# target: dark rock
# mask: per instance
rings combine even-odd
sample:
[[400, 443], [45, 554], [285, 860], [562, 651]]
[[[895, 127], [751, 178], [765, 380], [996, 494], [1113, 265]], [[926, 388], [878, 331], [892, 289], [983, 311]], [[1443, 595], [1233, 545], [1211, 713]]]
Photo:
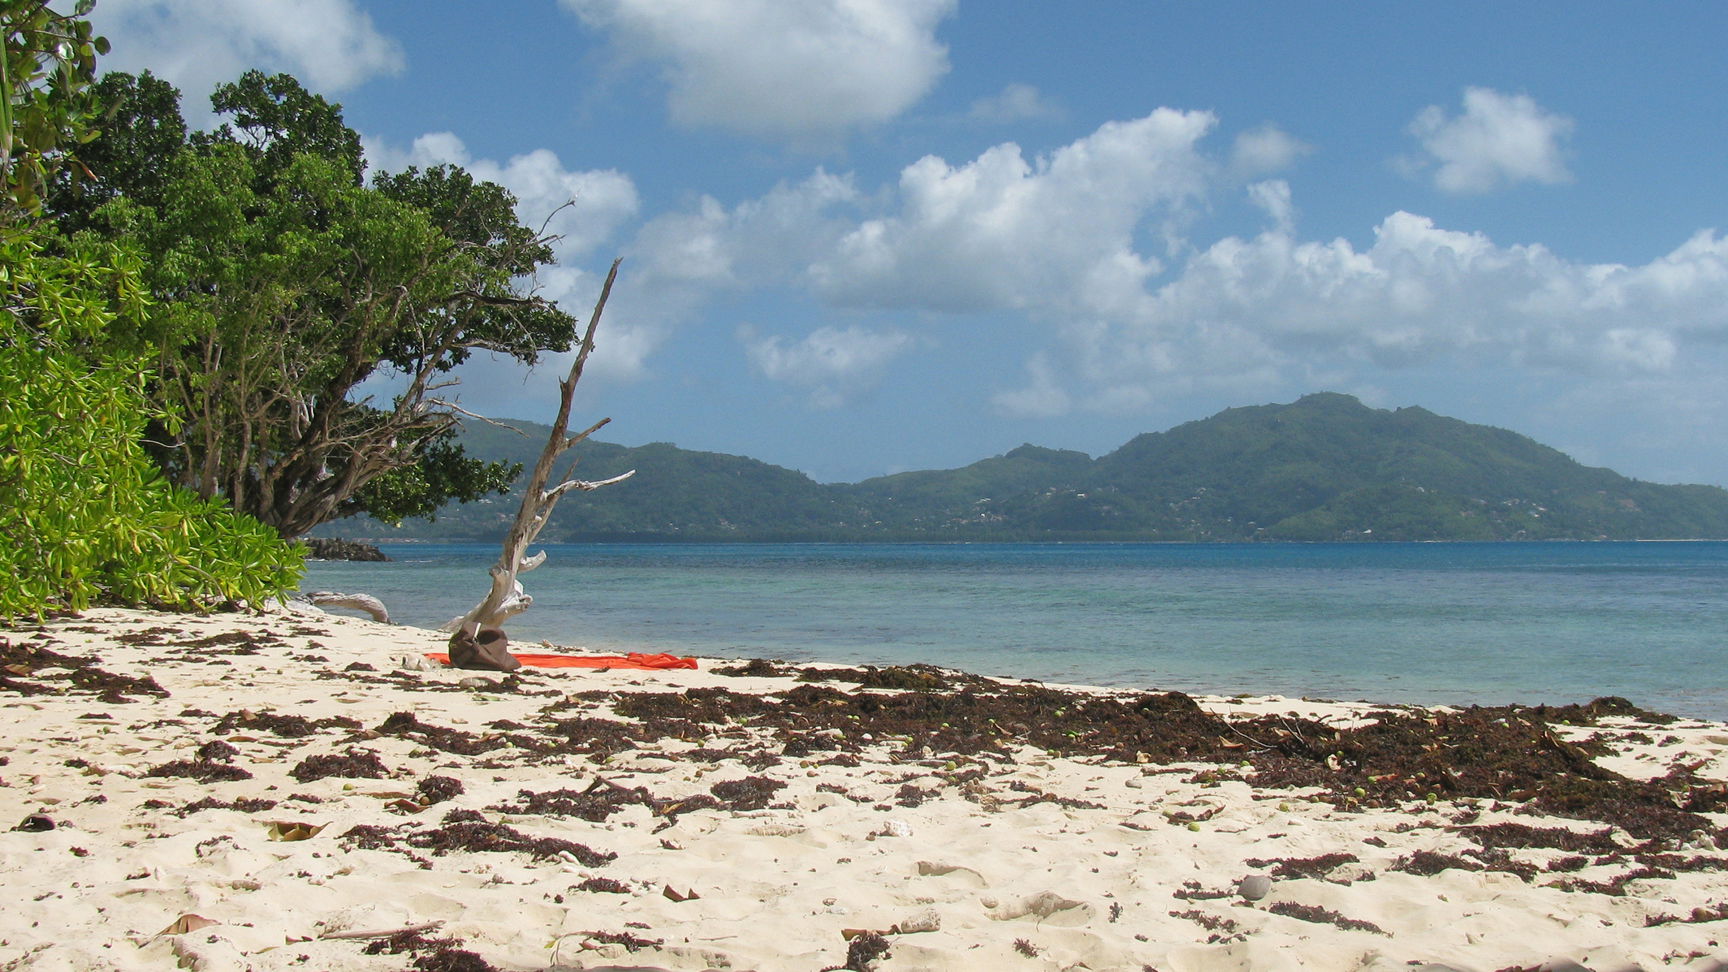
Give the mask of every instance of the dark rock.
[[303, 542], [311, 549], [311, 556], [316, 559], [367, 562], [382, 562], [390, 560], [379, 548], [370, 544], [336, 538], [304, 538]]

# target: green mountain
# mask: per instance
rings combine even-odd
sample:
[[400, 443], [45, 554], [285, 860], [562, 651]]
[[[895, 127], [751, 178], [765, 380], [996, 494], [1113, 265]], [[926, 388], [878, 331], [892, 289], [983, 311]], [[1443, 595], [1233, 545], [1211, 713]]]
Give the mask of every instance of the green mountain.
[[[1321, 392], [1290, 404], [1236, 408], [1159, 433], [1143, 434], [1096, 461], [1083, 453], [1026, 446], [958, 469], [902, 473], [851, 484], [818, 484], [801, 473], [742, 457], [684, 450], [663, 442], [633, 448], [591, 441], [578, 448], [578, 477], [597, 480], [634, 468], [637, 476], [611, 488], [566, 497], [542, 538], [546, 540], [1399, 540], [1637, 539], [1728, 538], [1728, 492], [1715, 487], [1656, 485], [1584, 465], [1516, 433], [1439, 416], [1420, 408], [1371, 409], [1349, 396]], [[363, 520], [326, 525], [320, 535], [498, 539], [515, 513], [513, 497], [447, 509], [436, 521], [393, 529]], [[546, 428], [522, 422], [526, 437], [483, 426], [464, 434], [471, 455], [532, 464]]]

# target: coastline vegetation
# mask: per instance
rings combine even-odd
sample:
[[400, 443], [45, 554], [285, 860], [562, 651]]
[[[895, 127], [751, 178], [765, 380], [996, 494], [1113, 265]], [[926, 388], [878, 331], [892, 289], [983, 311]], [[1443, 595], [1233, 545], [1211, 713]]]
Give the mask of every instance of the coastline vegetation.
[[96, 55], [107, 50], [85, 19], [89, 3], [64, 16], [41, 2], [9, 0], [0, 8], [5, 44], [0, 102], [0, 422], [0, 535], [0, 617], [35, 615], [103, 600], [197, 609], [228, 601], [257, 602], [282, 593], [298, 579], [305, 552], [253, 519], [233, 513], [220, 498], [199, 496], [168, 484], [144, 452], [144, 429], [151, 419], [171, 426], [175, 418], [151, 402], [149, 354], [117, 336], [140, 333], [157, 308], [144, 289], [138, 255], [111, 241], [60, 236], [43, 214], [42, 199], [56, 179], [70, 179], [71, 149], [90, 140], [99, 105], [92, 87]]
[[478, 350], [525, 362], [572, 348], [579, 322], [529, 289], [535, 270], [552, 262], [552, 239], [519, 223], [511, 194], [452, 165], [368, 175], [358, 134], [344, 123], [340, 106], [307, 91], [293, 77], [248, 71], [210, 97], [220, 124], [209, 132], [188, 129], [177, 89], [150, 74], [96, 73], [108, 43], [92, 32], [89, 0], [63, 13], [45, 0], [0, 0], [5, 49], [0, 84], [0, 527], [13, 542], [0, 557], [0, 618], [113, 601], [185, 608], [268, 600], [296, 585], [306, 550], [293, 540], [328, 519], [363, 513], [389, 524], [504, 490], [519, 470], [515, 463], [469, 458], [454, 437], [463, 413], [444, 398], [452, 369]]

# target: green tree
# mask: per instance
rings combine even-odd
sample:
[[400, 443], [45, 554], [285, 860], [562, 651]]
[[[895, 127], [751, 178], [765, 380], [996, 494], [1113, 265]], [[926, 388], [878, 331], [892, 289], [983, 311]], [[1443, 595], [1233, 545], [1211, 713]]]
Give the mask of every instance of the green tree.
[[146, 419], [155, 413], [146, 396], [146, 355], [113, 350], [93, 351], [113, 327], [138, 327], [148, 309], [135, 260], [111, 245], [85, 243], [66, 255], [51, 255], [35, 240], [0, 240], [0, 424], [0, 536], [0, 618], [36, 614], [55, 607], [78, 609], [99, 601], [204, 609], [226, 601], [256, 604], [281, 595], [297, 582], [306, 552], [256, 521], [166, 482], [139, 444]]
[[[452, 439], [463, 413], [443, 396], [454, 382], [448, 372], [476, 351], [500, 353], [532, 365], [544, 351], [568, 351], [576, 334], [576, 320], [520, 286], [553, 257], [548, 240], [519, 224], [510, 193], [451, 166], [384, 176], [365, 186], [358, 137], [342, 123], [340, 108], [302, 90], [292, 77], [249, 72], [234, 84], [220, 86], [212, 104], [230, 120], [208, 135], [195, 134], [164, 160], [159, 142], [136, 146], [163, 174], [160, 187], [123, 183], [89, 220], [148, 255], [147, 283], [163, 310], [135, 340], [158, 349], [159, 396], [182, 423], [155, 436], [157, 458], [169, 478], [208, 497], [219, 496], [292, 538], [329, 519], [365, 512], [387, 522], [433, 512], [448, 499], [469, 500], [506, 488], [517, 468], [467, 459]], [[157, 115], [167, 112], [159, 89], [137, 83], [138, 103]], [[390, 387], [389, 403], [368, 396]], [[83, 219], [70, 205], [62, 217]]]
[[91, 88], [97, 55], [108, 53], [108, 41], [94, 35], [86, 16], [94, 0], [81, 0], [71, 16], [54, 12], [45, 0], [0, 0], [0, 31], [4, 36], [4, 53], [0, 60], [0, 188], [4, 193], [7, 210], [33, 212], [51, 175], [70, 149], [91, 134], [85, 124], [97, 103]]
[[179, 112], [179, 90], [148, 72], [136, 76], [122, 72], [108, 72], [91, 89], [101, 111], [94, 123], [100, 128], [96, 135], [78, 148], [78, 166], [61, 169], [52, 183], [47, 205], [66, 233], [94, 228], [93, 213], [102, 205], [121, 196], [152, 206], [161, 205], [172, 158], [186, 145], [187, 127]]
[[71, 147], [87, 143], [98, 104], [88, 83], [104, 42], [91, 36], [87, 1], [66, 17], [40, 3], [0, 0], [6, 47], [0, 66], [0, 182], [5, 191], [0, 207], [0, 537], [0, 619], [102, 600], [202, 609], [220, 601], [258, 602], [280, 595], [297, 581], [305, 549], [284, 543], [275, 531], [224, 506], [167, 483], [139, 441], [148, 420], [171, 428], [174, 418], [150, 403], [149, 347], [141, 338], [154, 329], [136, 255], [112, 243], [86, 237], [69, 243], [35, 215], [42, 192], [66, 167]]

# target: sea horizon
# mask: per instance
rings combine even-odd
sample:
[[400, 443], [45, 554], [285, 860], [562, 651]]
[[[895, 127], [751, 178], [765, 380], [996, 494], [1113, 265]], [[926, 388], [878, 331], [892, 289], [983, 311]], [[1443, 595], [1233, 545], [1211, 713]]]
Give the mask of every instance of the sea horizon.
[[[1422, 704], [1566, 704], [1614, 694], [1648, 708], [1701, 718], [1728, 719], [1728, 667], [1714, 633], [1728, 629], [1728, 541], [1279, 542], [1181, 543], [1139, 541], [594, 543], [546, 545], [548, 564], [520, 578], [537, 603], [505, 626], [517, 645], [542, 642], [606, 651], [647, 650], [713, 657], [870, 664], [927, 663], [986, 675], [1219, 695], [1250, 694]], [[380, 545], [402, 555], [387, 563], [311, 562], [303, 588], [369, 592], [381, 598], [399, 623], [435, 628], [478, 600], [500, 549], [496, 543], [407, 540]]]

